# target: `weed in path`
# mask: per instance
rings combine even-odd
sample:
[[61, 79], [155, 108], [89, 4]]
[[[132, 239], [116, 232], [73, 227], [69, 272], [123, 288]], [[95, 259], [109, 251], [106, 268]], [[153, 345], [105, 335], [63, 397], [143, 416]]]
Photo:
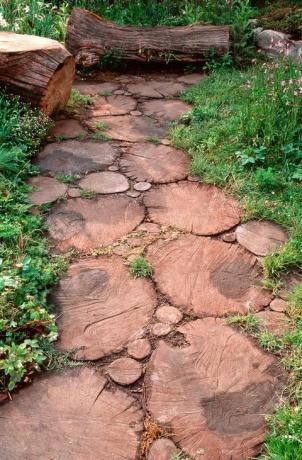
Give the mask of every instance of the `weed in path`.
[[137, 257], [134, 261], [130, 262], [128, 266], [131, 273], [135, 278], [142, 277], [147, 277], [151, 275], [152, 271], [151, 267], [148, 261], [142, 257]]

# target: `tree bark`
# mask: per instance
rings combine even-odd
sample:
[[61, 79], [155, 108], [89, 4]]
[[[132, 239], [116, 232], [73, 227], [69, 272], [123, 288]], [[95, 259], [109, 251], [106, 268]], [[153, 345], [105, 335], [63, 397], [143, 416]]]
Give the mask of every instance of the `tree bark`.
[[75, 64], [73, 56], [59, 43], [50, 39], [27, 35], [23, 35], [7, 32], [0, 32], [0, 87], [7, 89], [7, 91], [20, 96], [22, 100], [29, 102], [34, 106], [38, 107], [48, 115], [64, 108], [69, 98], [75, 71]]
[[163, 62], [174, 60], [185, 62], [199, 62], [204, 60], [205, 53], [214, 48], [219, 55], [225, 52], [229, 49], [229, 28], [222, 26], [210, 26], [198, 24], [182, 27], [160, 27], [150, 28], [127, 26], [119, 26], [105, 20], [93, 13], [82, 9], [74, 8], [67, 22], [66, 47], [75, 57], [77, 63], [89, 68], [98, 63], [101, 58], [107, 55], [127, 60], [144, 62], [148, 61]]

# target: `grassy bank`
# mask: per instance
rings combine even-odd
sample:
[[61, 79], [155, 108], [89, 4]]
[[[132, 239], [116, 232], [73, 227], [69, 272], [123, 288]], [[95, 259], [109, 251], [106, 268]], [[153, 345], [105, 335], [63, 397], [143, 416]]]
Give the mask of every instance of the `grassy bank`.
[[32, 372], [45, 364], [46, 355], [44, 350], [57, 336], [54, 318], [47, 309], [46, 299], [48, 288], [56, 279], [58, 273], [62, 267], [62, 259], [49, 256], [47, 241], [43, 237], [44, 225], [41, 216], [31, 214], [27, 197], [28, 187], [25, 183], [27, 177], [35, 172], [35, 167], [31, 165], [30, 158], [35, 152], [48, 131], [50, 120], [40, 113], [21, 103], [16, 99], [11, 99], [0, 93], [0, 394], [7, 389], [12, 390], [18, 382], [29, 380]]
[[[302, 192], [302, 82], [300, 69], [280, 63], [257, 65], [245, 71], [233, 70], [216, 72], [204, 78], [199, 85], [192, 87], [183, 95], [183, 99], [193, 105], [193, 109], [172, 129], [172, 138], [175, 145], [188, 151], [192, 157], [192, 173], [198, 175], [203, 182], [219, 185], [237, 197], [243, 206], [246, 219], [268, 219], [284, 226], [289, 234], [289, 240], [281, 250], [265, 258], [263, 264], [265, 276], [264, 285], [272, 289], [277, 294], [284, 286], [281, 275], [294, 269], [302, 270], [302, 225], [301, 214]], [[239, 325], [254, 335], [264, 349], [281, 354], [281, 362], [290, 374], [288, 396], [275, 415], [270, 418], [271, 433], [266, 441], [264, 458], [294, 460], [302, 457], [302, 445], [301, 441], [302, 423], [302, 284], [298, 284], [288, 295], [289, 308], [288, 313], [294, 323], [294, 330], [280, 338], [268, 333], [260, 333], [252, 316], [230, 318], [231, 323]]]

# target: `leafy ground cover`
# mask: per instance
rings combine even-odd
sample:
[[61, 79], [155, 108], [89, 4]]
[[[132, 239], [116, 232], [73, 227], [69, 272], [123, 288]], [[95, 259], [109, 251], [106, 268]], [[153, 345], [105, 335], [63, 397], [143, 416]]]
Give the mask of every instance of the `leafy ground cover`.
[[16, 384], [24, 379], [28, 381], [32, 372], [40, 368], [46, 360], [45, 347], [57, 338], [57, 333], [54, 318], [47, 308], [46, 298], [48, 293], [48, 288], [56, 279], [59, 272], [63, 267], [63, 259], [49, 256], [47, 241], [43, 237], [44, 226], [42, 216], [29, 213], [30, 205], [27, 198], [28, 186], [24, 183], [27, 177], [35, 173], [35, 168], [29, 161], [31, 156], [36, 150], [45, 136], [50, 125], [50, 120], [39, 112], [19, 102], [17, 98], [11, 99], [0, 93], [0, 390], [12, 390]]
[[[199, 175], [201, 181], [222, 186], [240, 200], [245, 211], [245, 219], [267, 219], [283, 225], [289, 232], [289, 241], [281, 250], [265, 258], [263, 264], [265, 276], [264, 285], [274, 290], [276, 295], [283, 286], [282, 273], [302, 268], [302, 232], [301, 213], [302, 191], [301, 185], [302, 149], [302, 85], [301, 70], [281, 62], [272, 64], [258, 64], [243, 71], [233, 69], [217, 71], [204, 78], [198, 85], [187, 90], [183, 96], [184, 101], [193, 104], [193, 108], [172, 130], [172, 138], [175, 145], [188, 151], [192, 157], [192, 173]], [[264, 459], [294, 459], [302, 457], [302, 445], [301, 441], [302, 423], [301, 413], [302, 405], [302, 284], [298, 284], [288, 296], [289, 313], [295, 324], [294, 330], [280, 338], [266, 332], [262, 333], [257, 330], [257, 322], [251, 315], [228, 318], [231, 324], [238, 324], [257, 338], [262, 347], [281, 355], [281, 363], [290, 373], [290, 384], [284, 402], [270, 420], [271, 433], [266, 441]]]

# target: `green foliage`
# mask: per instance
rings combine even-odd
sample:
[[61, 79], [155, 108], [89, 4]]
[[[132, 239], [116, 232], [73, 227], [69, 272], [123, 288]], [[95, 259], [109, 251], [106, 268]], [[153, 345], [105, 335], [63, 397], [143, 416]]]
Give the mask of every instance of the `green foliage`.
[[95, 192], [87, 189], [81, 189], [80, 192], [80, 196], [83, 198], [87, 199], [91, 199], [95, 198], [96, 194]]
[[136, 257], [136, 259], [129, 264], [129, 269], [131, 273], [135, 278], [142, 277], [147, 277], [151, 275], [152, 271], [151, 267], [147, 260], [142, 257]]
[[155, 136], [148, 136], [145, 138], [146, 142], [149, 142], [157, 145], [161, 144], [161, 139], [159, 137]]
[[18, 98], [9, 98], [0, 93], [0, 162], [1, 166], [0, 177], [0, 389], [12, 388], [34, 370], [38, 369], [44, 362], [44, 356], [39, 346], [41, 337], [50, 342], [56, 339], [57, 333], [54, 318], [47, 309], [46, 298], [51, 284], [56, 281], [58, 274], [64, 267], [64, 262], [61, 257], [49, 255], [47, 242], [43, 237], [44, 226], [41, 216], [29, 213], [30, 205], [27, 198], [28, 187], [24, 182], [27, 177], [37, 171], [29, 162], [30, 157], [37, 149], [41, 141], [46, 135], [51, 123], [44, 115], [19, 102]]
[[92, 98], [89, 96], [81, 94], [77, 89], [73, 88], [71, 91], [71, 94], [68, 102], [66, 108], [67, 110], [72, 111], [78, 107], [86, 107], [92, 104]]
[[79, 179], [80, 179], [80, 175], [76, 174], [71, 174], [67, 175], [61, 174], [60, 175], [56, 175], [55, 177], [57, 180], [66, 184], [72, 184]]
[[112, 96], [113, 92], [112, 94], [112, 91], [108, 90], [104, 90], [97, 93], [99, 94], [97, 95], [105, 97]]
[[258, 320], [253, 314], [249, 314], [245, 315], [232, 315], [227, 317], [227, 320], [228, 324], [235, 326], [239, 326], [239, 327], [247, 332], [254, 332], [258, 330], [259, 321]]

